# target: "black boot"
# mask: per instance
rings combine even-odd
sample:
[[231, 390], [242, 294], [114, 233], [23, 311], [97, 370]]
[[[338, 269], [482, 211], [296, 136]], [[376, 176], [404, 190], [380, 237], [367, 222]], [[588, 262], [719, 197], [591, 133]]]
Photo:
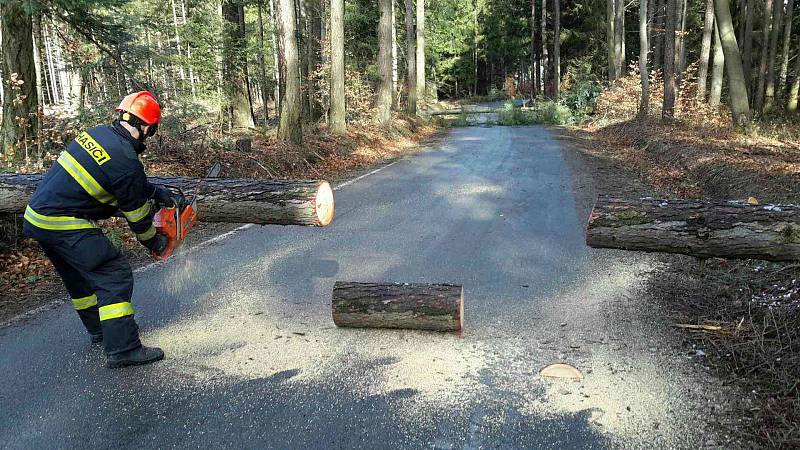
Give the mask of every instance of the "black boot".
[[103, 335], [102, 331], [98, 331], [100, 332], [89, 333], [90, 337], [90, 340], [92, 344], [97, 344], [102, 343], [103, 339]]
[[129, 366], [149, 364], [160, 360], [164, 358], [164, 353], [160, 348], [140, 346], [138, 348], [125, 352], [108, 356], [107, 365], [110, 368], [119, 368]]

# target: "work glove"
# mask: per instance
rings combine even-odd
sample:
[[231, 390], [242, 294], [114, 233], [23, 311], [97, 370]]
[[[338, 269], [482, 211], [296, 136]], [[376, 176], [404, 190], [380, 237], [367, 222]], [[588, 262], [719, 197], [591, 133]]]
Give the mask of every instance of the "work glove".
[[159, 208], [165, 208], [179, 207], [185, 205], [186, 201], [185, 197], [179, 193], [163, 187], [157, 186], [153, 198]]
[[161, 234], [157, 233], [154, 237], [146, 241], [140, 242], [155, 255], [160, 256], [164, 252], [167, 247], [169, 243], [168, 238]]

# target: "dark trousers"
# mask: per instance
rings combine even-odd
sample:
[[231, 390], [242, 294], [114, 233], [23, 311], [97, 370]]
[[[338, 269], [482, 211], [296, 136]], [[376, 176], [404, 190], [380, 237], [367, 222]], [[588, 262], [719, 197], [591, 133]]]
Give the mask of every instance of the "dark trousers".
[[141, 345], [131, 303], [133, 288], [133, 276], [131, 268], [125, 256], [97, 229], [62, 231], [43, 230], [33, 226], [26, 222], [23, 227], [26, 235], [35, 239], [39, 243], [59, 274], [86, 329], [93, 334], [102, 332], [106, 353], [110, 355], [134, 349]]

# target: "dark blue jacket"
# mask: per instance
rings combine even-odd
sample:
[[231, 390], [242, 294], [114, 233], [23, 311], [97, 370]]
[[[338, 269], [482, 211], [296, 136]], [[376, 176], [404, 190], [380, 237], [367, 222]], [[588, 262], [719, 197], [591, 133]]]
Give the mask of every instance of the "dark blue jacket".
[[98, 126], [82, 133], [66, 147], [31, 197], [25, 216], [26, 221], [37, 228], [56, 231], [89, 228], [95, 220], [106, 219], [121, 211], [139, 240], [143, 242], [152, 239], [155, 234], [152, 217], [156, 211], [151, 201], [156, 190], [155, 186], [148, 182], [143, 166], [138, 156], [144, 149], [144, 145], [133, 139], [127, 131], [118, 124]]

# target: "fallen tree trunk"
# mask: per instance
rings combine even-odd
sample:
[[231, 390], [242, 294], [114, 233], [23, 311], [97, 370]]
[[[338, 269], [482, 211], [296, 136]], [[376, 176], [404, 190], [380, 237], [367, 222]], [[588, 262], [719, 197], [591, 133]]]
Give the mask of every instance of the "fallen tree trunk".
[[[198, 220], [208, 222], [243, 223], [291, 225], [327, 226], [332, 220], [334, 215], [334, 197], [331, 187], [326, 181], [310, 180], [253, 180], [212, 178], [205, 181], [198, 200], [200, 212]], [[0, 175], [0, 212], [13, 213], [23, 213], [30, 197], [44, 175]], [[158, 185], [170, 185], [180, 187], [187, 196], [192, 196], [199, 179], [192, 177], [150, 177], [149, 182]]]
[[692, 200], [664, 200], [648, 198], [629, 200], [601, 197], [597, 202], [589, 219], [586, 237], [588, 246], [599, 248], [611, 248], [651, 252], [679, 253], [704, 258], [714, 257], [727, 258], [748, 258], [775, 261], [800, 260], [800, 207], [792, 205], [753, 205], [737, 202], [715, 202]]
[[399, 284], [335, 282], [332, 298], [332, 315], [335, 325], [342, 327], [398, 328], [443, 331], [458, 331], [462, 329], [463, 321], [463, 287], [458, 285], [438, 284]]

